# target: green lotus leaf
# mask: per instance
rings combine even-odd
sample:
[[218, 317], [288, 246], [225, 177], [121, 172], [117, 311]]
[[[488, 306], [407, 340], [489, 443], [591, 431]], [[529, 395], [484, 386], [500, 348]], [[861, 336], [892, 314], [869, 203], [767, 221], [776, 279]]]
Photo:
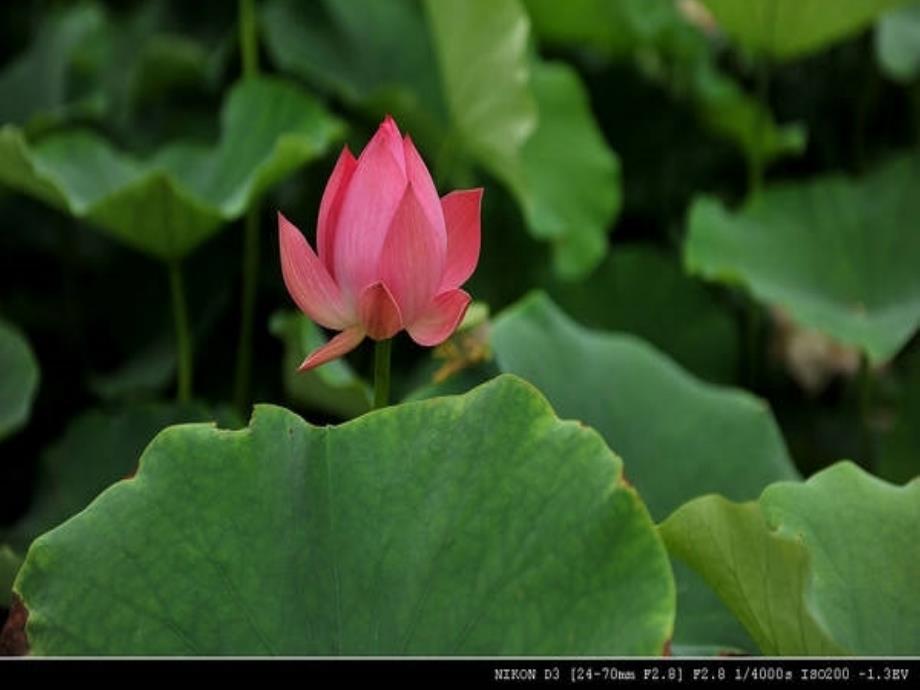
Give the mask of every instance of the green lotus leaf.
[[225, 426], [235, 426], [235, 416], [219, 409], [213, 412], [198, 404], [147, 403], [124, 406], [114, 411], [91, 410], [82, 414], [70, 423], [62, 437], [45, 449], [40, 458], [37, 483], [33, 500], [24, 516], [8, 528], [0, 528], [0, 542], [5, 542], [22, 554], [37, 536], [57, 526], [89, 505], [98, 494], [115, 482], [133, 474], [137, 466], [137, 459], [156, 434], [167, 426], [184, 422], [199, 422], [217, 419]]
[[668, 0], [572, 0], [562, 3], [555, 0], [525, 0], [525, 6], [533, 24], [535, 33], [541, 40], [551, 44], [588, 46], [611, 58], [629, 57], [636, 49], [646, 47], [660, 39], [663, 33], [672, 30], [679, 18], [674, 4]]
[[[491, 342], [500, 371], [521, 375], [541, 389], [563, 418], [577, 419], [597, 429], [625, 461], [628, 475], [658, 521], [687, 501], [703, 494], [718, 492], [738, 500], [754, 498], [772, 481], [798, 478], [778, 428], [766, 404], [747, 393], [706, 384], [687, 373], [648, 344], [631, 335], [587, 330], [575, 323], [542, 294], [534, 294], [500, 314], [493, 325]], [[674, 647], [713, 650], [750, 649], [752, 643], [701, 581], [678, 570], [678, 613]]]
[[35, 654], [189, 654], [388, 655], [661, 654], [673, 624], [674, 592], [667, 556], [642, 501], [621, 479], [621, 464], [594, 431], [558, 420], [544, 399], [531, 387], [512, 377], [501, 377], [464, 396], [401, 405], [378, 411], [337, 427], [314, 428], [286, 409], [259, 405], [247, 430], [225, 432], [206, 425], [181, 425], [162, 432], [143, 454], [137, 475], [108, 489], [85, 511], [33, 543], [14, 587], [29, 610], [28, 637]]
[[916, 655], [920, 649], [920, 605], [915, 592], [920, 573], [920, 480], [898, 488], [874, 477], [846, 461], [820, 472], [804, 483], [781, 482], [768, 487], [757, 502], [737, 504], [719, 496], [704, 496], [681, 507], [659, 527], [671, 551], [700, 573], [738, 617], [766, 655]]
[[704, 197], [694, 202], [689, 215], [689, 230], [685, 245], [685, 263], [690, 271], [707, 278], [745, 286], [761, 301], [786, 308], [799, 323], [817, 330], [841, 342], [861, 348], [875, 364], [891, 359], [920, 325], [920, 233], [915, 223], [920, 211], [920, 197], [914, 192], [920, 180], [920, 157], [901, 156], [862, 178], [855, 180], [833, 174], [806, 182], [777, 184], [734, 213], [714, 199]]
[[76, 53], [104, 24], [104, 14], [97, 5], [86, 3], [77, 3], [50, 13], [39, 29], [30, 46], [0, 71], [0, 123], [10, 123], [37, 129], [74, 115], [98, 114], [101, 110], [101, 103], [94, 95], [86, 92], [76, 93], [69, 87]]
[[883, 12], [904, 2], [904, 0], [835, 0], [832, 12], [824, 0], [706, 0], [700, 0], [712, 13], [719, 27], [744, 46], [782, 60], [798, 58], [825, 48], [837, 41], [847, 38], [868, 26]]
[[241, 216], [260, 193], [307, 162], [323, 155], [341, 132], [341, 124], [326, 113], [315, 100], [292, 85], [274, 78], [262, 78], [240, 82], [229, 94], [222, 113], [222, 137], [214, 148], [177, 144], [167, 146], [145, 162], [117, 150], [99, 136], [89, 131], [69, 131], [45, 136], [32, 144], [15, 125], [0, 128], [0, 181], [90, 223], [137, 250], [165, 260], [182, 258], [228, 222]]
[[305, 79], [317, 87], [334, 94], [353, 107], [393, 113], [404, 128], [424, 144], [435, 145], [443, 135], [447, 120], [433, 48], [420, 5], [416, 0], [351, 0], [347, 2], [328, 0], [306, 3], [295, 0], [271, 0], [262, 4], [261, 24], [266, 36], [265, 47], [274, 62], [285, 72]]

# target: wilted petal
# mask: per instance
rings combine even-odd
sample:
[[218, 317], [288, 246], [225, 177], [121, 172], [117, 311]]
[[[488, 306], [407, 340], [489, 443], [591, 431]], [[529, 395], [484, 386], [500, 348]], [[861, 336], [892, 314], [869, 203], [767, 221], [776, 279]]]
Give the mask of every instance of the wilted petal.
[[340, 330], [355, 323], [354, 316], [348, 308], [340, 290], [298, 229], [279, 212], [278, 219], [281, 261], [284, 282], [291, 296], [299, 308], [318, 324], [331, 329]]
[[327, 343], [311, 353], [298, 368], [299, 372], [304, 372], [340, 357], [346, 354], [358, 346], [365, 336], [363, 330], [358, 326], [354, 326], [341, 331]]
[[460, 323], [471, 301], [471, 296], [462, 290], [454, 289], [440, 294], [418, 318], [408, 326], [407, 330], [414, 341], [422, 346], [435, 346], [447, 339], [456, 329]]
[[395, 159], [393, 141], [394, 135], [399, 143], [398, 152], [403, 150], [395, 124], [384, 122], [362, 152], [345, 193], [334, 234], [334, 273], [337, 282], [346, 296], [356, 298], [364, 288], [378, 280], [377, 270], [381, 251], [392, 219], [401, 200], [406, 187], [404, 161]]
[[367, 287], [362, 293], [359, 300], [359, 317], [364, 329], [368, 336], [375, 340], [382, 340], [393, 337], [404, 326], [400, 310], [391, 293], [381, 281]]
[[344, 193], [356, 168], [357, 162], [346, 145], [341, 153], [326, 185], [320, 205], [317, 226], [317, 248], [318, 256], [333, 278], [335, 277], [334, 268], [334, 234], [344, 198]]
[[417, 198], [438, 235], [443, 237], [446, 248], [446, 236], [445, 221], [441, 204], [434, 182], [428, 169], [414, 145], [410, 137], [406, 136], [404, 142], [406, 173], [409, 185], [414, 187]]
[[483, 188], [467, 190], [458, 190], [445, 195], [441, 201], [446, 225], [447, 237], [447, 250], [444, 274], [440, 286], [440, 290], [449, 290], [461, 286], [472, 275], [478, 262], [481, 239], [481, 203]]
[[437, 292], [443, 274], [446, 249], [445, 238], [434, 229], [418, 198], [414, 186], [410, 183], [394, 216], [380, 258], [379, 275], [390, 291], [399, 307], [404, 321], [410, 323], [428, 306]]

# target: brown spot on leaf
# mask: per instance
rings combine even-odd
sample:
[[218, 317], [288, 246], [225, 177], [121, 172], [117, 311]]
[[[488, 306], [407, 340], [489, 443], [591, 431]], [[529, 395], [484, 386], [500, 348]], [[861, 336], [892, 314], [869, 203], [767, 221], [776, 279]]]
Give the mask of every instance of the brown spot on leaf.
[[28, 611], [19, 598], [14, 596], [9, 615], [5, 624], [0, 632], [0, 656], [25, 656], [30, 652], [26, 633], [26, 624], [28, 617]]
[[667, 657], [671, 657], [672, 655], [671, 641], [669, 638], [665, 643], [662, 650], [662, 656]]

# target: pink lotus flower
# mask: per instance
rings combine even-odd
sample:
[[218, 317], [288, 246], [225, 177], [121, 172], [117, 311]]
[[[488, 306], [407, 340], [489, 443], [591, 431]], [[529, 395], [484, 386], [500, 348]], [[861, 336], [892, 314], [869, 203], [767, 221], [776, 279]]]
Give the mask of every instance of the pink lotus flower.
[[375, 340], [389, 339], [404, 328], [418, 345], [435, 346], [455, 332], [472, 298], [459, 287], [469, 278], [477, 265], [480, 247], [480, 205], [483, 189], [457, 190], [440, 199], [428, 169], [408, 136], [402, 137], [394, 121], [388, 116], [356, 161], [345, 146], [328, 181], [319, 207], [316, 255], [299, 230], [279, 213], [278, 217], [282, 271], [286, 287], [299, 308], [319, 325], [341, 332], [308, 356], [298, 369], [303, 372], [350, 352], [367, 336]]

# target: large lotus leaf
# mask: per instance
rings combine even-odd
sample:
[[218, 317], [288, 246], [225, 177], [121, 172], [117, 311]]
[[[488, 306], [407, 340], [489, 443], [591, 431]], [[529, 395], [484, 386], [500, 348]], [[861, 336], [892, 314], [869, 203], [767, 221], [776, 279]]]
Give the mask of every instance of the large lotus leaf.
[[915, 79], [920, 69], [920, 4], [916, 3], [888, 11], [877, 21], [875, 33], [875, 47], [877, 60], [882, 70], [888, 77], [901, 82], [909, 82]]
[[44, 19], [33, 42], [28, 49], [0, 71], [0, 123], [39, 127], [71, 114], [95, 113], [101, 104], [88, 93], [71, 93], [68, 77], [72, 71], [75, 52], [103, 25], [104, 15], [95, 4], [81, 3], [51, 13]]
[[715, 382], [729, 382], [737, 375], [738, 333], [730, 312], [719, 305], [703, 284], [687, 276], [677, 261], [650, 246], [624, 245], [616, 248], [590, 276], [578, 283], [555, 282], [549, 290], [550, 294], [569, 315], [589, 327], [628, 332], [645, 339], [697, 375]]
[[660, 654], [673, 625], [674, 591], [667, 556], [643, 503], [621, 479], [621, 464], [593, 430], [559, 420], [535, 389], [511, 377], [502, 377], [464, 396], [400, 405], [369, 414], [338, 427], [314, 427], [282, 408], [258, 406], [248, 429], [229, 432], [202, 425], [174, 427], [160, 434], [145, 452], [136, 477], [106, 490], [87, 510], [34, 542], [14, 587], [29, 610], [28, 633], [33, 653], [378, 655]]
[[898, 488], [874, 477], [849, 462], [835, 464], [803, 483], [778, 483], [767, 488], [756, 503], [735, 504], [719, 496], [702, 497], [678, 509], [660, 528], [670, 550], [699, 571], [744, 624], [765, 654], [802, 655], [856, 654], [863, 655], [916, 655], [920, 650], [920, 600], [917, 596], [917, 584], [920, 580], [920, 480]]
[[714, 491], [736, 499], [754, 498], [770, 482], [797, 477], [778, 428], [766, 404], [745, 392], [722, 388], [699, 381], [642, 340], [631, 335], [588, 330], [575, 323], [547, 297], [537, 292], [500, 314], [492, 325], [491, 342], [500, 371], [521, 375], [539, 388], [563, 417], [578, 419], [600, 431], [607, 441], [626, 460], [629, 479], [642, 494], [653, 516], [660, 520], [688, 500]]
[[272, 316], [269, 327], [270, 331], [283, 342], [284, 354], [281, 364], [282, 381], [287, 396], [300, 405], [330, 413], [346, 419], [355, 417], [368, 411], [371, 406], [371, 394], [369, 386], [351, 368], [344, 359], [338, 359], [307, 372], [301, 373], [296, 370], [309, 353], [325, 344], [327, 340], [318, 327], [308, 318], [299, 312], [278, 312]]
[[[43, 452], [40, 461], [39, 477], [34, 499], [25, 516], [8, 529], [0, 529], [0, 541], [6, 541], [19, 552], [24, 552], [35, 537], [58, 525], [87, 506], [107, 486], [134, 473], [141, 452], [160, 430], [173, 423], [214, 420], [216, 415], [202, 406], [189, 404], [150, 403], [123, 407], [115, 411], [92, 410], [84, 413], [71, 422], [63, 436]], [[216, 418], [225, 425], [233, 425], [235, 417], [219, 410]]]
[[[502, 313], [493, 324], [491, 341], [500, 370], [525, 377], [541, 389], [562, 417], [577, 419], [599, 430], [607, 441], [625, 459], [629, 480], [635, 485], [658, 521], [689, 499], [715, 491], [739, 499], [753, 498], [772, 481], [797, 478], [778, 428], [765, 403], [744, 392], [715, 387], [695, 379], [643, 341], [632, 336], [587, 330], [575, 324], [545, 296], [535, 294]], [[674, 643], [682, 647], [749, 648], [750, 643], [725, 610], [695, 578], [682, 578], [678, 571], [679, 607]]]
[[326, 113], [313, 98], [294, 87], [277, 79], [265, 78], [241, 82], [230, 93], [222, 113], [222, 137], [214, 149], [172, 144], [144, 163], [118, 151], [97, 135], [84, 130], [48, 135], [32, 145], [17, 128], [10, 126], [0, 128], [0, 181], [96, 225], [130, 246], [162, 259], [181, 258], [218, 230], [224, 222], [238, 218], [261, 192], [307, 162], [323, 154], [341, 131], [341, 124]]
[[759, 300], [787, 309], [799, 323], [820, 331], [841, 342], [862, 348], [874, 363], [886, 361], [911, 337], [920, 322], [920, 232], [916, 220], [920, 212], [920, 197], [915, 191], [920, 179], [920, 157], [899, 157], [859, 181], [833, 175], [802, 183], [784, 183], [771, 188], [734, 214], [712, 198], [697, 199], [689, 215], [689, 231], [685, 246], [685, 260], [689, 270], [712, 279], [744, 284]]
[[0, 319], [0, 370], [3, 374], [0, 378], [0, 440], [21, 427], [28, 419], [39, 381], [39, 368], [34, 355], [28, 343], [20, 332], [8, 322]]
[[700, 0], [712, 13], [721, 28], [744, 46], [779, 59], [793, 59], [820, 50], [837, 41], [849, 37], [872, 23], [876, 17], [888, 9], [904, 2], [904, 0], [835, 0], [831, 9], [825, 0]]

